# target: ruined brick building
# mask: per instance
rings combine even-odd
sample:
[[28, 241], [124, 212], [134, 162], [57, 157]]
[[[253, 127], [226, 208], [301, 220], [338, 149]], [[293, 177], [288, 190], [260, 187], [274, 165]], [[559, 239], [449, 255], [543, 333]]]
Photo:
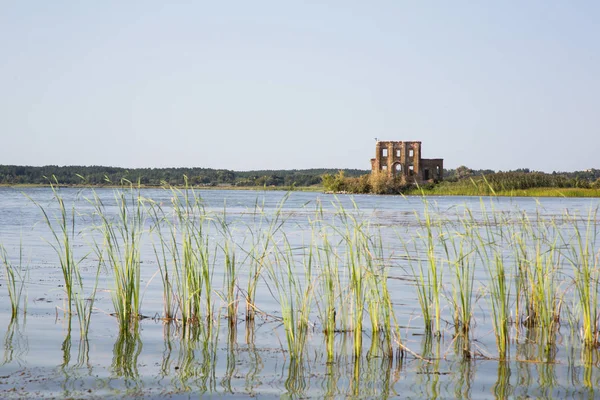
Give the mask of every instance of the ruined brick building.
[[431, 180], [443, 180], [443, 159], [425, 159], [421, 158], [421, 141], [377, 141], [376, 146], [376, 157], [371, 160], [371, 168], [372, 172], [382, 171], [387, 173], [391, 177], [400, 177], [407, 183], [422, 183]]

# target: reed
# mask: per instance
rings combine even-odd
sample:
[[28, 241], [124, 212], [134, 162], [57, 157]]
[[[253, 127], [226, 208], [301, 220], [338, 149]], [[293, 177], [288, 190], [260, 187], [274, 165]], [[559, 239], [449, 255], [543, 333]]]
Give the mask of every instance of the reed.
[[140, 244], [145, 218], [142, 196], [131, 187], [129, 197], [122, 191], [115, 192], [115, 201], [118, 209], [117, 216], [114, 221], [110, 218], [101, 199], [94, 193], [94, 200], [95, 211], [101, 222], [101, 228], [103, 242], [102, 246], [96, 244], [95, 248], [98, 255], [113, 273], [115, 287], [112, 297], [114, 307], [120, 330], [136, 329], [139, 323], [140, 309]]
[[[441, 314], [440, 295], [442, 290], [443, 274], [443, 259], [437, 255], [436, 250], [440, 237], [438, 234], [439, 226], [434, 226], [431, 214], [427, 200], [423, 198], [424, 208], [423, 221], [418, 214], [416, 217], [423, 230], [417, 234], [417, 239], [413, 243], [414, 257], [409, 257], [409, 264], [413, 274], [417, 291], [417, 296], [422, 313], [426, 332], [441, 336], [441, 329], [440, 324]], [[425, 248], [426, 256], [426, 264], [421, 257], [422, 247]], [[406, 252], [410, 254], [411, 252], [406, 242], [404, 242]], [[416, 257], [418, 267], [414, 267], [414, 260]]]
[[[211, 323], [213, 316], [213, 293], [212, 282], [215, 254], [209, 240], [210, 225], [215, 219], [206, 212], [202, 199], [193, 191], [186, 187], [182, 190], [172, 189], [172, 196], [171, 203], [173, 211], [173, 221], [169, 223], [169, 235], [168, 244], [162, 246], [162, 271], [168, 271], [166, 259], [171, 258], [171, 273], [174, 277], [174, 284], [170, 281], [172, 296], [180, 312], [185, 334], [190, 326], [198, 323], [202, 320]], [[162, 243], [168, 242], [162, 239]], [[171, 294], [165, 293], [166, 297]]]
[[225, 260], [225, 280], [224, 278], [226, 297], [225, 295], [227, 310], [227, 317], [231, 326], [235, 326], [237, 322], [238, 301], [236, 294], [236, 290], [238, 283], [237, 268], [235, 252], [235, 248], [232, 239], [228, 238], [222, 248]]
[[353, 353], [355, 358], [360, 357], [362, 352], [363, 319], [367, 293], [366, 276], [367, 253], [364, 251], [367, 247], [367, 237], [364, 231], [364, 221], [360, 221], [352, 214], [341, 208], [338, 212], [340, 216], [343, 228], [342, 235], [344, 250], [344, 261], [347, 267], [348, 283], [349, 287], [350, 311], [349, 313], [350, 319], [349, 331], [353, 333]]
[[490, 217], [482, 201], [482, 209], [483, 221], [486, 221], [483, 231], [479, 230], [474, 230], [476, 245], [476, 252], [479, 258], [484, 265], [488, 273], [487, 297], [490, 305], [492, 321], [499, 356], [501, 360], [506, 360], [509, 354], [510, 334], [510, 297], [511, 293], [510, 278], [504, 260], [505, 256], [501, 247], [503, 232], [497, 229], [495, 217]]
[[448, 232], [440, 237], [448, 262], [453, 277], [452, 290], [452, 298], [451, 303], [453, 310], [453, 316], [456, 333], [466, 336], [462, 342], [468, 347], [468, 336], [470, 331], [473, 312], [474, 294], [474, 285], [475, 263], [473, 259], [475, 252], [474, 247], [473, 220], [471, 214], [467, 213], [463, 218], [462, 224], [463, 232], [455, 232], [453, 236]]
[[[321, 282], [320, 289], [323, 301], [323, 305], [317, 301], [317, 307], [321, 314], [321, 319], [323, 322], [323, 331], [325, 336], [327, 357], [328, 362], [333, 362], [335, 350], [334, 345], [336, 326], [336, 317], [337, 309], [343, 310], [338, 304], [341, 294], [339, 272], [339, 256], [333, 245], [330, 241], [327, 229], [321, 227], [317, 230], [313, 229], [313, 243], [316, 242], [320, 246], [316, 252], [318, 265], [321, 267]], [[320, 243], [318, 242], [316, 237], [320, 238]]]
[[[288, 351], [292, 362], [300, 365], [304, 358], [304, 352], [309, 332], [311, 307], [313, 302], [314, 284], [312, 274], [314, 255], [312, 246], [302, 247], [298, 249], [301, 253], [297, 258], [294, 253], [294, 249], [291, 245], [287, 236], [282, 232], [281, 244], [275, 248], [272, 259], [267, 268], [268, 275], [277, 293], [282, 315], [282, 321], [284, 326]], [[303, 276], [298, 276], [295, 270], [304, 271]], [[299, 261], [302, 267], [296, 266]]]
[[73, 243], [75, 239], [75, 205], [73, 204], [69, 213], [67, 210], [63, 197], [59, 194], [57, 187], [58, 183], [53, 176], [54, 182], [50, 183], [54, 199], [58, 206], [59, 212], [59, 216], [52, 220], [46, 210], [42, 205], [30, 199], [42, 212], [45, 221], [50, 230], [54, 241], [49, 243], [58, 256], [64, 281], [65, 293], [67, 297], [66, 303], [67, 312], [72, 315], [72, 305], [74, 298], [74, 288], [82, 286], [79, 264], [81, 260], [76, 260], [73, 251]]
[[23, 249], [21, 244], [19, 248], [19, 261], [18, 266], [15, 266], [11, 260], [4, 246], [0, 243], [0, 260], [4, 266], [6, 286], [10, 301], [11, 313], [11, 320], [17, 317], [21, 308], [26, 315], [27, 309], [26, 285], [28, 278], [29, 270], [23, 266]]
[[[574, 217], [568, 214], [566, 216], [573, 229], [573, 240], [562, 238], [566, 244], [565, 257], [572, 266], [574, 287], [578, 302], [579, 318], [581, 322], [581, 334], [583, 342], [587, 348], [594, 348], [600, 345], [600, 325], [598, 310], [599, 306], [598, 297], [598, 292], [600, 288], [600, 251], [596, 251], [596, 246], [598, 234], [598, 224], [597, 220], [598, 208], [589, 210], [587, 221], [582, 228], [581, 223]], [[581, 228], [585, 229], [583, 234]]]
[[153, 225], [150, 230], [150, 234], [156, 232], [160, 244], [160, 248], [153, 242], [153, 248], [159, 271], [162, 283], [163, 295], [163, 317], [165, 321], [173, 321], [176, 317], [176, 307], [177, 301], [173, 285], [172, 267], [170, 261], [171, 258], [169, 248], [169, 243], [167, 234], [163, 232], [163, 226], [171, 227], [169, 219], [166, 217], [161, 205], [148, 198], [146, 202], [148, 206], [148, 212], [153, 221]]
[[273, 240], [282, 229], [286, 221], [282, 211], [289, 196], [288, 192], [281, 200], [275, 210], [271, 218], [264, 212], [264, 201], [261, 205], [256, 200], [253, 212], [254, 217], [253, 226], [248, 227], [248, 231], [251, 239], [250, 249], [246, 251], [246, 258], [248, 261], [248, 278], [246, 290], [246, 321], [254, 321], [256, 308], [256, 293], [257, 287], [264, 269], [268, 264], [270, 256], [276, 246]]

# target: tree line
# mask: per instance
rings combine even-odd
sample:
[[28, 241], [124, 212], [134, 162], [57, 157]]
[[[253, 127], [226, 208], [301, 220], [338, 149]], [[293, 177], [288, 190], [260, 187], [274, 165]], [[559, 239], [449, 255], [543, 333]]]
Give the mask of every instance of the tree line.
[[[323, 175], [337, 173], [338, 169], [269, 170], [247, 171], [235, 171], [223, 169], [199, 168], [135, 168], [131, 169], [115, 167], [97, 166], [59, 166], [55, 165], [39, 166], [0, 165], [0, 184], [12, 185], [17, 184], [48, 184], [56, 178], [59, 184], [72, 185], [98, 185], [119, 184], [126, 181], [147, 186], [157, 186], [166, 185], [179, 186], [184, 185], [186, 177], [189, 184], [195, 186], [266, 186], [285, 187], [321, 185]], [[365, 170], [351, 169], [344, 169], [346, 176], [359, 176], [370, 172]]]

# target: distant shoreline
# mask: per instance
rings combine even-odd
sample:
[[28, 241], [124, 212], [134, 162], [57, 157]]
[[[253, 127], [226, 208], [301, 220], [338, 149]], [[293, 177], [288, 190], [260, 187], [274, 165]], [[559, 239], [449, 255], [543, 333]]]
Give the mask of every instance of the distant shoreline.
[[[423, 190], [416, 188], [410, 190], [404, 194], [358, 194], [342, 192], [326, 192], [322, 186], [301, 186], [295, 187], [273, 186], [262, 187], [254, 186], [224, 186], [186, 186], [191, 190], [225, 190], [238, 191], [242, 190], [261, 191], [281, 191], [288, 192], [292, 191], [305, 192], [320, 192], [328, 194], [343, 195], [367, 195], [390, 196], [422, 197], [441, 196], [474, 197], [516, 197], [547, 198], [551, 197], [558, 198], [600, 198], [600, 189], [570, 188], [533, 188], [520, 190], [504, 191], [500, 191], [495, 193], [457, 190], [447, 190], [443, 191], [427, 190]], [[108, 188], [117, 189], [121, 188], [148, 189], [177, 189], [179, 190], [187, 188], [183, 185], [119, 185], [111, 184], [101, 185], [79, 184], [61, 184], [53, 186], [60, 188], [76, 188], [85, 189]], [[47, 188], [52, 186], [49, 184], [0, 184], [0, 187], [25, 188]]]

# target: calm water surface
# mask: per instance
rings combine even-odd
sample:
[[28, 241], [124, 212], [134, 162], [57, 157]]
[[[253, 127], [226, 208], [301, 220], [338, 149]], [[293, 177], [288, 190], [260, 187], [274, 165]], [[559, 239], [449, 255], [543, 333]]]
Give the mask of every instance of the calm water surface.
[[[0, 187], [0, 241], [15, 264], [22, 248], [22, 264], [26, 269], [26, 314], [12, 320], [4, 270], [0, 277], [0, 325], [5, 330], [0, 370], [0, 396], [4, 398], [87, 397], [189, 398], [204, 395], [296, 397], [511, 398], [515, 397], [598, 398], [598, 361], [583, 358], [579, 335], [567, 326], [561, 325], [555, 350], [550, 357], [533, 341], [528, 341], [526, 332], [512, 342], [509, 361], [498, 361], [488, 302], [484, 294], [488, 276], [484, 267], [476, 268], [474, 324], [471, 336], [473, 357], [467, 360], [457, 355], [449, 302], [443, 297], [443, 332], [440, 338], [426, 336], [408, 259], [414, 256], [409, 249], [424, 245], [417, 238], [423, 231], [424, 202], [421, 198], [392, 196], [335, 196], [317, 193], [291, 193], [273, 192], [207, 190], [198, 192], [209, 214], [226, 215], [233, 241], [242, 249], [249, 244], [249, 227], [255, 227], [260, 215], [272, 215], [279, 209], [286, 222], [282, 228], [294, 247], [300, 248], [311, 239], [310, 222], [316, 218], [318, 209], [323, 219], [332, 221], [342, 207], [358, 219], [368, 221], [369, 227], [381, 237], [389, 270], [388, 284], [403, 342], [414, 354], [406, 353], [403, 358], [369, 357], [370, 332], [365, 331], [364, 354], [356, 359], [352, 354], [352, 334], [337, 333], [335, 363], [327, 363], [318, 310], [313, 306], [313, 326], [302, 366], [289, 363], [279, 301], [266, 277], [259, 282], [257, 304], [264, 313], [248, 326], [243, 319], [244, 306], [239, 306], [240, 319], [234, 330], [223, 316], [218, 318], [218, 337], [208, 343], [185, 340], [176, 325], [162, 322], [163, 294], [154, 248], [159, 242], [155, 234], [145, 232], [141, 246], [142, 274], [142, 319], [138, 333], [120, 335], [111, 298], [113, 279], [108, 271], [101, 272], [87, 340], [80, 338], [78, 318], [67, 318], [62, 275], [52, 238], [37, 202], [53, 219], [59, 211], [50, 188], [17, 189]], [[556, 229], [564, 229], [567, 236], [572, 226], [562, 223], [566, 215], [579, 216], [582, 226], [588, 219], [588, 212], [600, 205], [600, 200], [555, 198], [542, 199], [520, 198], [485, 199], [465, 197], [429, 197], [429, 212], [436, 218], [459, 224], [468, 208], [477, 222], [486, 214], [556, 221]], [[69, 211], [73, 204], [76, 214], [74, 250], [81, 263], [84, 282], [92, 287], [98, 259], [93, 247], [100, 239], [90, 190], [59, 189]], [[170, 213], [173, 193], [167, 190], [149, 189], [140, 192]], [[115, 189], [98, 189], [94, 191], [106, 206], [107, 214], [116, 215]], [[224, 272], [222, 259], [216, 256], [212, 282], [215, 292], [222, 293]], [[240, 256], [239, 297], [248, 279], [247, 267]], [[208, 233], [215, 247], [219, 244], [220, 236], [215, 228]], [[450, 297], [450, 276], [444, 279], [444, 295]], [[223, 315], [222, 301], [216, 296], [218, 304]], [[153, 223], [146, 221], [147, 232]], [[565, 291], [570, 283], [565, 276]]]

